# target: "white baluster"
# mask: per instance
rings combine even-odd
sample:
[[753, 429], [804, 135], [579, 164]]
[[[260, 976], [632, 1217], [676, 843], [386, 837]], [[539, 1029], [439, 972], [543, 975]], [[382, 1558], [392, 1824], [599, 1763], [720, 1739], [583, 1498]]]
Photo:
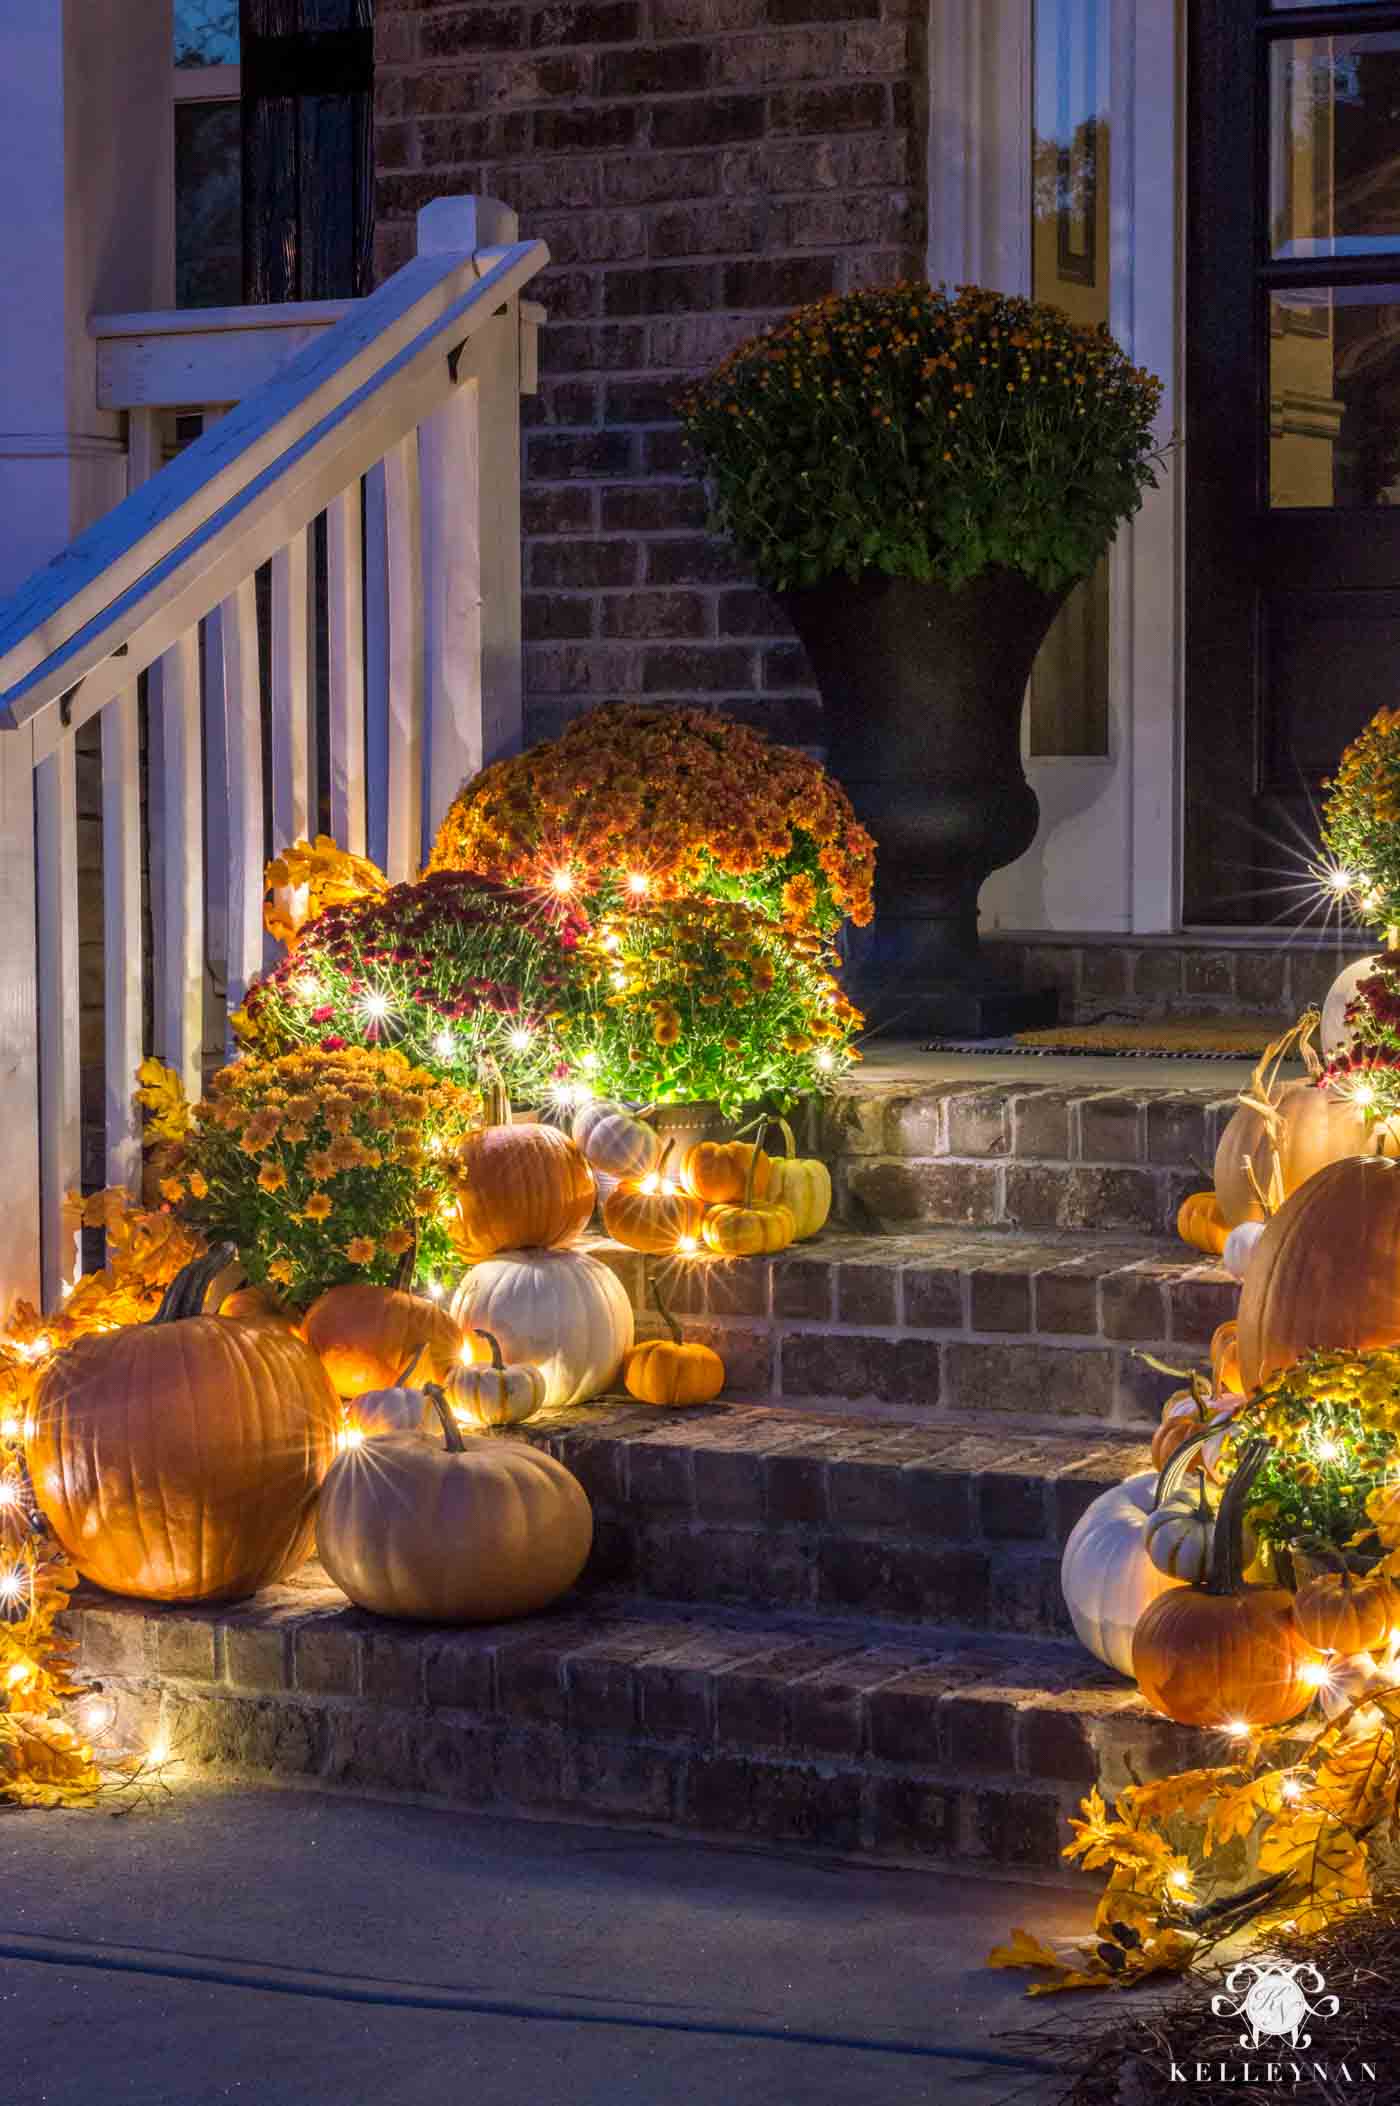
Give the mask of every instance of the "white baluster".
[[423, 780], [425, 719], [424, 606], [418, 436], [415, 430], [387, 455], [384, 463], [389, 633], [387, 849], [389, 875], [397, 879], [415, 876], [430, 845], [423, 839]]
[[230, 1011], [241, 1002], [248, 985], [261, 971], [264, 950], [262, 914], [264, 851], [261, 720], [255, 587], [249, 577], [220, 607], [228, 838], [227, 904], [228, 956], [227, 1004]]
[[139, 1193], [141, 1178], [141, 1122], [133, 1103], [136, 1070], [143, 1056], [144, 990], [141, 878], [141, 807], [140, 740], [137, 691], [133, 686], [112, 699], [101, 713], [103, 864], [104, 1020], [104, 1116], [107, 1184]]
[[158, 666], [158, 706], [161, 726], [164, 877], [160, 932], [156, 947], [163, 968], [156, 1022], [158, 1048], [164, 1061], [179, 1073], [188, 1096], [197, 1097], [201, 1091], [205, 985], [204, 938], [203, 805], [198, 631], [191, 630], [164, 655]]
[[271, 797], [274, 852], [309, 834], [309, 786], [308, 543], [304, 530], [273, 556], [271, 564]]
[[41, 1286], [46, 1308], [58, 1306], [64, 1281], [76, 1275], [79, 1262], [76, 1242], [62, 1233], [61, 1215], [65, 1193], [81, 1183], [80, 1062], [80, 1007], [78, 970], [77, 835], [74, 742], [69, 735], [36, 767], [35, 783], [38, 979], [39, 983]]
[[332, 833], [341, 847], [360, 854], [365, 850], [364, 757], [365, 751], [364, 650], [360, 484], [356, 481], [327, 507], [330, 812]]

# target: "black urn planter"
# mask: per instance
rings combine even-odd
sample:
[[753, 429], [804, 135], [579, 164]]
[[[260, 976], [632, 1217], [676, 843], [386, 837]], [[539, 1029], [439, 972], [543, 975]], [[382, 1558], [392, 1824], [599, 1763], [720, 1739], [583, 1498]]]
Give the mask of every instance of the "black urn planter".
[[1027, 993], [998, 984], [979, 948], [977, 900], [984, 878], [1023, 853], [1035, 837], [1040, 808], [1021, 766], [1020, 727], [1025, 688], [1036, 654], [1068, 592], [1045, 593], [1015, 571], [996, 569], [956, 588], [869, 573], [854, 581], [839, 577], [777, 595], [806, 650], [823, 699], [828, 763], [877, 843], [874, 924], [848, 933], [846, 984], [872, 1026], [903, 1035], [993, 1036], [1056, 1021], [1055, 992]]

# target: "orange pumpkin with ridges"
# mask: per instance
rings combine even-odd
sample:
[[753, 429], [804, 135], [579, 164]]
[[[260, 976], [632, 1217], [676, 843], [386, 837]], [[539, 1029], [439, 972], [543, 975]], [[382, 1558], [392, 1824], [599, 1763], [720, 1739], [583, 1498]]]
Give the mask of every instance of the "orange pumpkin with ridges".
[[1247, 1394], [1271, 1374], [1285, 1370], [1316, 1348], [1358, 1352], [1400, 1341], [1400, 1164], [1389, 1158], [1357, 1157], [1325, 1167], [1298, 1189], [1268, 1223], [1252, 1257], [1242, 1291], [1239, 1318], [1240, 1376]]

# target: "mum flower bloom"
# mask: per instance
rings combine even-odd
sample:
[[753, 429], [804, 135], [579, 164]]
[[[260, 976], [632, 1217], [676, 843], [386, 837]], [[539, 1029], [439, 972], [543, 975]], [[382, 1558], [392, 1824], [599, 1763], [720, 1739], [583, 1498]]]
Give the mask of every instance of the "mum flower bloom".
[[274, 1194], [286, 1187], [287, 1177], [285, 1169], [280, 1161], [270, 1160], [261, 1166], [257, 1181], [260, 1188], [267, 1193]]
[[350, 1262], [358, 1266], [367, 1266], [373, 1262], [377, 1253], [377, 1246], [373, 1239], [363, 1236], [352, 1238], [346, 1249], [346, 1255]]
[[305, 1219], [317, 1223], [325, 1221], [332, 1213], [332, 1205], [329, 1197], [323, 1192], [317, 1192], [310, 1195], [303, 1206], [302, 1213]]

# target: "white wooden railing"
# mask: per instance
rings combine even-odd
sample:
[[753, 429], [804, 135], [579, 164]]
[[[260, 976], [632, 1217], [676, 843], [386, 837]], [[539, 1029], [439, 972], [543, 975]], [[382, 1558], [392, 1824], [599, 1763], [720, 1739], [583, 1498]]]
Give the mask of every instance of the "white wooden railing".
[[[309, 338], [289, 359], [264, 320], [204, 318], [219, 352], [201, 360], [190, 344], [195, 316], [107, 318], [97, 324], [103, 405], [132, 409], [132, 493], [0, 607], [0, 869], [19, 909], [36, 900], [33, 952], [12, 925], [0, 945], [0, 1157], [11, 1213], [0, 1233], [0, 1294], [32, 1288], [36, 1240], [43, 1295], [52, 1304], [77, 1262], [60, 1229], [63, 1193], [78, 1182], [82, 1146], [76, 732], [101, 717], [104, 1131], [108, 1181], [136, 1185], [141, 1141], [130, 1098], [136, 1063], [153, 1051], [198, 1092], [206, 1043], [222, 1044], [224, 1015], [263, 966], [262, 867], [269, 851], [316, 827], [317, 783], [328, 784], [330, 827], [344, 846], [371, 853], [396, 878], [413, 872], [460, 781], [520, 740], [519, 398], [534, 334], [521, 326], [521, 290], [549, 261], [543, 243], [519, 241], [514, 214], [490, 200], [440, 199], [420, 214], [418, 255], [366, 301], [278, 312]], [[156, 409], [226, 402], [252, 371], [260, 380], [169, 465], [159, 467]], [[318, 753], [313, 608], [316, 521], [325, 518], [326, 748]], [[146, 1033], [142, 829], [149, 842], [153, 1029]], [[261, 663], [256, 579], [270, 570], [269, 650]], [[33, 770], [33, 832], [14, 789], [17, 765]], [[144, 770], [137, 678], [148, 671]], [[12, 1182], [28, 1159], [38, 1200]]]

